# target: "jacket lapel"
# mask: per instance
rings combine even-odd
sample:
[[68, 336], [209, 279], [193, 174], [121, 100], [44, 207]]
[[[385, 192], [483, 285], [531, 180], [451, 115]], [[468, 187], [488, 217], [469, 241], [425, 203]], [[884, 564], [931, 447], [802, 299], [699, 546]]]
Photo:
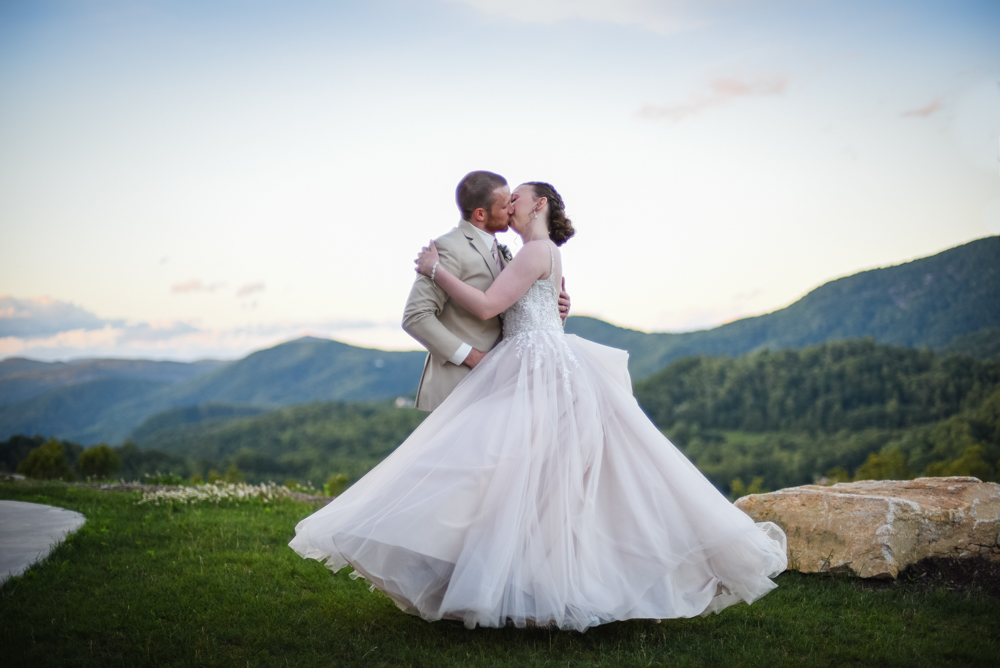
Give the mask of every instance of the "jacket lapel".
[[[490, 273], [495, 280], [498, 277], [492, 256], [491, 249], [487, 248], [483, 241], [482, 236], [474, 226], [467, 221], [462, 220], [459, 225], [469, 242], [482, 257]], [[503, 261], [501, 257], [501, 267]]]

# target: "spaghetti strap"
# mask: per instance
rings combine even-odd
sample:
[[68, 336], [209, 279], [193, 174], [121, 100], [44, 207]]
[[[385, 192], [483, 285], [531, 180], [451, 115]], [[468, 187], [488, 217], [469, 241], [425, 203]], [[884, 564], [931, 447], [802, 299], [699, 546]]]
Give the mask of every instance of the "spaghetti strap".
[[555, 275], [554, 272], [554, 256], [553, 243], [550, 239], [549, 243], [550, 257], [550, 275], [549, 280], [554, 280]]

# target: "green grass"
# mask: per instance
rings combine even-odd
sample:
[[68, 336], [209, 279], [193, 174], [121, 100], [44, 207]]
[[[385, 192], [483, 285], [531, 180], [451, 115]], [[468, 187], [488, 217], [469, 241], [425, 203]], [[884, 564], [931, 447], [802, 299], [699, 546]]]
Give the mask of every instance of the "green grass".
[[787, 573], [778, 577], [779, 588], [752, 606], [740, 605], [710, 617], [685, 620], [623, 622], [594, 628], [583, 634], [539, 629], [467, 629], [455, 622], [428, 623], [402, 613], [386, 597], [347, 577], [348, 568], [335, 575], [316, 562], [301, 559], [287, 547], [297, 521], [314, 510], [310, 505], [291, 501], [184, 507], [136, 505], [134, 495], [50, 484], [2, 483], [0, 497], [49, 504], [80, 511], [88, 522], [44, 562], [0, 588], [0, 642], [5, 666], [219, 665], [224, 666], [768, 666], [993, 666], [1000, 651], [1000, 600], [980, 591], [951, 591], [901, 582], [881, 587], [864, 586], [853, 580]]

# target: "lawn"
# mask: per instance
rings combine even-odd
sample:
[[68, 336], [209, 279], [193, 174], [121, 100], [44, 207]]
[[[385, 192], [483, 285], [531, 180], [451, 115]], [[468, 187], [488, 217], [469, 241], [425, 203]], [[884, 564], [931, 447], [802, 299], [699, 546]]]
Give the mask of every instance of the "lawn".
[[0, 645], [4, 666], [91, 666], [181, 665], [204, 666], [768, 666], [994, 666], [1000, 653], [1000, 597], [977, 589], [956, 590], [904, 580], [879, 587], [844, 578], [786, 573], [778, 577], [779, 588], [752, 606], [740, 605], [710, 617], [684, 620], [622, 622], [594, 628], [583, 634], [544, 629], [466, 629], [457, 622], [428, 623], [402, 613], [383, 595], [348, 577], [348, 568], [334, 575], [318, 562], [302, 560], [287, 547], [297, 521], [312, 512], [312, 505], [289, 500], [195, 505], [137, 505], [135, 493], [103, 491], [60, 484], [0, 483], [0, 498], [50, 504], [76, 510], [87, 517], [86, 524], [39, 565], [0, 588]]

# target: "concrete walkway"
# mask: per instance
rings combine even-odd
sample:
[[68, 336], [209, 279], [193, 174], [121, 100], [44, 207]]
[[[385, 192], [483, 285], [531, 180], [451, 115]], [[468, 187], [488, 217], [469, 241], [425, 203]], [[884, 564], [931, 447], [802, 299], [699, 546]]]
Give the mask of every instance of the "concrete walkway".
[[12, 577], [21, 575], [34, 563], [45, 558], [55, 546], [85, 523], [85, 517], [80, 513], [61, 508], [40, 504], [0, 499], [0, 584]]

